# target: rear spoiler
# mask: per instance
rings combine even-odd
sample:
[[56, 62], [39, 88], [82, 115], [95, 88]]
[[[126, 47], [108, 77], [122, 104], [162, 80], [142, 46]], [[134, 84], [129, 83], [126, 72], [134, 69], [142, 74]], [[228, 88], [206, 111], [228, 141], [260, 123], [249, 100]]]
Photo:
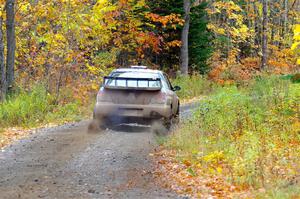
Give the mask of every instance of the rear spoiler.
[[115, 77], [106, 76], [104, 79], [103, 87], [107, 89], [111, 89], [128, 90], [143, 90], [156, 91], [161, 90], [162, 86], [161, 79], [159, 78], [131, 78], [119, 77]]

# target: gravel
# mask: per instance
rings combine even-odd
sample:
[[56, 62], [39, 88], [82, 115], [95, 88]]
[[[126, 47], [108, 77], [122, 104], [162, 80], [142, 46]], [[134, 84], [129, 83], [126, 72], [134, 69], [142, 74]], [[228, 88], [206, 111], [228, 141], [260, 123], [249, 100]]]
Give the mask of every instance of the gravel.
[[[87, 133], [87, 127], [90, 121], [82, 121], [82, 122], [38, 130], [28, 138], [19, 141], [3, 149], [0, 153], [0, 198], [6, 199], [25, 198], [141, 198], [181, 198], [175, 194], [158, 186], [152, 174], [152, 161], [149, 155], [156, 146], [155, 136], [151, 132], [150, 127], [140, 126], [134, 126], [122, 125], [112, 129], [108, 129], [102, 132], [91, 134]], [[185, 118], [189, 117], [196, 106], [195, 104], [190, 104], [182, 107], [182, 117]]]

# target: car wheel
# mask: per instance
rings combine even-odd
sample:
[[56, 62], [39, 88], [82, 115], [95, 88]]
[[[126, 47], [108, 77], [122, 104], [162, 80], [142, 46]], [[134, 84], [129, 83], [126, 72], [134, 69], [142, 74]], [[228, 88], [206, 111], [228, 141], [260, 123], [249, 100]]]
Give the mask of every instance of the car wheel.
[[93, 120], [97, 119], [96, 118], [96, 115], [94, 110], [93, 112]]
[[178, 108], [175, 116], [175, 120], [174, 124], [178, 125], [180, 122], [180, 108], [178, 104]]
[[172, 125], [175, 126], [179, 124], [180, 120], [180, 119], [179, 115], [175, 114], [177, 115], [173, 116], [172, 121]]
[[169, 118], [165, 118], [163, 122], [163, 124], [167, 130], [171, 130], [170, 129], [172, 125], [172, 119], [173, 117]]
[[96, 117], [95, 111], [93, 111], [93, 121], [92, 123], [95, 129], [96, 126], [99, 130], [106, 130], [108, 127], [109, 122], [108, 121], [106, 118], [102, 118]]
[[109, 124], [110, 124], [109, 120], [107, 118], [103, 118], [99, 120], [100, 128], [102, 130], [107, 130], [105, 129], [109, 128]]
[[177, 111], [177, 113], [170, 118], [166, 119], [165, 120], [165, 126], [169, 131], [174, 129], [179, 123], [180, 122], [179, 111]]
[[176, 118], [179, 118], [173, 115], [171, 118], [165, 118], [163, 122], [164, 127], [169, 131], [172, 130], [173, 127], [177, 124], [178, 124], [178, 119]]
[[158, 120], [154, 120], [152, 123], [151, 127], [151, 131], [157, 136], [167, 136], [168, 132], [168, 130], [165, 123], [165, 120], [161, 120], [162, 119]]

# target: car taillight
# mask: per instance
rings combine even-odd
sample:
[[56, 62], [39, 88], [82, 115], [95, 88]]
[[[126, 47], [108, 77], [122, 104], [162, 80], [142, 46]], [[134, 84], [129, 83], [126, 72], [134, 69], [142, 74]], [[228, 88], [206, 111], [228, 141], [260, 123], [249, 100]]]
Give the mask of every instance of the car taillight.
[[111, 101], [107, 94], [104, 93], [106, 92], [102, 89], [100, 89], [97, 95], [97, 102], [110, 102]]
[[159, 92], [158, 94], [152, 97], [151, 102], [153, 104], [166, 104], [167, 102], [167, 95], [163, 92]]

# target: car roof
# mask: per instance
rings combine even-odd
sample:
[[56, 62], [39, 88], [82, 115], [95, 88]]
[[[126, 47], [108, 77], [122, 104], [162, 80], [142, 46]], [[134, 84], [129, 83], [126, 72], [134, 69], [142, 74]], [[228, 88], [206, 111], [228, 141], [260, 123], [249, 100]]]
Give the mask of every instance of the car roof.
[[118, 68], [120, 69], [116, 69], [112, 71], [113, 73], [116, 72], [136, 72], [151, 73], [157, 73], [161, 74], [164, 72], [157, 70], [150, 69], [138, 68]]

